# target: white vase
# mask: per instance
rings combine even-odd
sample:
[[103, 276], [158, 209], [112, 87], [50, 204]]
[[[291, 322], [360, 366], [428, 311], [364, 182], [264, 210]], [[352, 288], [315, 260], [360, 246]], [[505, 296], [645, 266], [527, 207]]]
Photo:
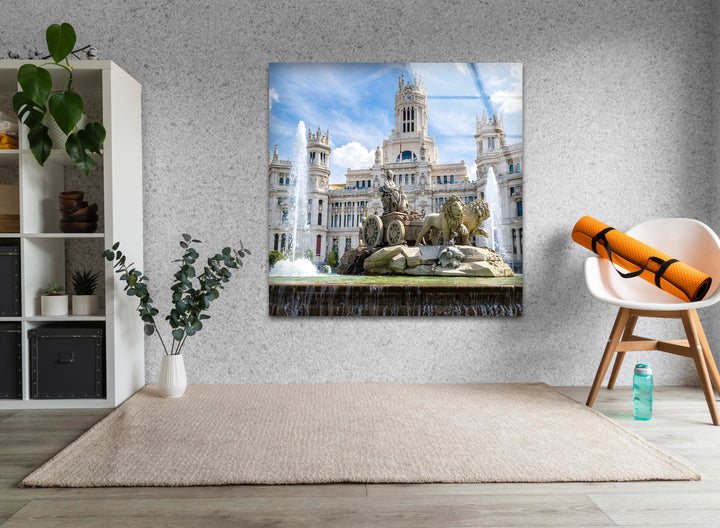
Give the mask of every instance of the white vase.
[[68, 295], [45, 295], [41, 297], [41, 315], [48, 316], [63, 316], [68, 315]]
[[98, 314], [98, 303], [99, 295], [72, 295], [72, 313], [76, 316], [88, 316]]
[[162, 397], [170, 398], [181, 397], [185, 392], [187, 385], [187, 379], [184, 364], [184, 359], [181, 353], [178, 355], [164, 355], [161, 364], [159, 378], [159, 388]]

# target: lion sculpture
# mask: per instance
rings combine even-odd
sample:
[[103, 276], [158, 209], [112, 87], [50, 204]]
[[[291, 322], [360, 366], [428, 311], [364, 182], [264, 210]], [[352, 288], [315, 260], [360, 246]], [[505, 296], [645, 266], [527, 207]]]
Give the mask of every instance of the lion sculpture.
[[428, 214], [425, 218], [421, 231], [417, 238], [420, 244], [424, 244], [427, 242], [434, 245], [443, 244], [449, 244], [450, 240], [461, 233], [462, 222], [464, 217], [465, 209], [463, 202], [457, 195], [452, 195], [444, 204], [441, 212]]
[[[462, 223], [467, 229], [467, 238], [461, 241], [461, 244], [469, 245], [473, 235], [479, 235], [489, 239], [489, 235], [481, 226], [482, 222], [486, 220], [490, 217], [490, 211], [489, 204], [484, 200], [480, 199], [469, 203], [465, 208], [463, 216]], [[460, 237], [464, 239], [464, 234]]]

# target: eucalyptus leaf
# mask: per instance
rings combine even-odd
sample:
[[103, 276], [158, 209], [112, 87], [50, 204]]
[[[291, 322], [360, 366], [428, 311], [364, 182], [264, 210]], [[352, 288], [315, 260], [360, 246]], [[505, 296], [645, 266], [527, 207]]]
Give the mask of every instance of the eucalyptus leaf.
[[144, 331], [147, 336], [149, 336], [153, 335], [155, 329], [153, 325], [151, 324], [146, 324], [144, 328]]
[[192, 238], [191, 235], [187, 234], [182, 234], [182, 236], [185, 242], [187, 242], [191, 241]]
[[81, 118], [84, 110], [84, 105], [81, 97], [73, 91], [68, 90], [63, 92], [53, 94], [48, 101], [48, 107], [51, 114], [60, 128], [66, 135], [71, 133]]
[[34, 102], [39, 106], [44, 107], [48, 97], [52, 89], [52, 79], [51, 75], [48, 71], [33, 64], [25, 64], [18, 69], [17, 80], [23, 92]]
[[53, 24], [48, 27], [46, 31], [46, 39], [49, 51], [55, 62], [57, 63], [65, 59], [72, 51], [76, 42], [76, 35], [73, 27], [68, 23]]

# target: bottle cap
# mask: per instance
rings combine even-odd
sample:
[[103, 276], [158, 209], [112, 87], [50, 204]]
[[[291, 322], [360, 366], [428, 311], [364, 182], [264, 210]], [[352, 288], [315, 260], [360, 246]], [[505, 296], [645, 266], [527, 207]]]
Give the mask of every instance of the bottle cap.
[[635, 374], [647, 375], [651, 375], [652, 373], [652, 369], [650, 364], [646, 363], [639, 363], [635, 365], [635, 371], [634, 369]]

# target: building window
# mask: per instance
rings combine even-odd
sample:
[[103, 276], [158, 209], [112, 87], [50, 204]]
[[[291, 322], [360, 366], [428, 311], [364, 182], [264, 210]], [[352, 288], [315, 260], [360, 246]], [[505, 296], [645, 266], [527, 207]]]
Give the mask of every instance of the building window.
[[321, 251], [322, 237], [321, 235], [317, 235], [316, 240], [316, 248], [315, 255], [319, 257], [320, 255], [321, 257]]
[[509, 172], [512, 173], [514, 172], [514, 166], [511, 162], [509, 169]]
[[523, 230], [521, 227], [519, 230], [519, 238], [520, 254], [524, 253], [523, 252]]
[[513, 196], [515, 191], [514, 187], [510, 187], [510, 196]]
[[513, 250], [513, 254], [517, 254], [517, 234], [515, 229], [512, 229], [511, 234], [512, 232], [512, 240]]
[[277, 251], [279, 247], [279, 234], [275, 234], [274, 237], [274, 250]]
[[411, 183], [413, 186], [416, 182], [415, 176], [413, 173], [411, 176]]
[[437, 184], [440, 184], [441, 182], [441, 177], [439, 176], [437, 176]]
[[488, 138], [488, 149], [490, 150], [494, 150], [495, 148], [495, 139], [493, 136], [492, 138]]
[[319, 211], [317, 217], [317, 223], [320, 227], [322, 224], [322, 211]]
[[282, 224], [287, 224], [288, 222], [288, 211], [282, 211]]
[[481, 192], [480, 195], [480, 199], [484, 200], [484, 192]]
[[481, 153], [483, 150], [483, 142], [484, 141], [480, 140], [478, 142], [478, 153]]
[[282, 197], [278, 197], [277, 202], [278, 205], [281, 205], [282, 203], [282, 199], [283, 201]]
[[371, 184], [371, 180], [367, 180], [367, 186], [369, 189], [372, 185]]
[[396, 163], [400, 162], [404, 162], [417, 161], [417, 157], [416, 156], [412, 151], [408, 151], [407, 150], [399, 154], [396, 159]]
[[451, 175], [450, 178], [450, 182], [451, 184], [454, 183], [454, 175]]
[[520, 166], [520, 162], [517, 162], [517, 163], [515, 168], [516, 172], [520, 172], [521, 168]]
[[522, 217], [523, 216], [522, 201], [518, 201], [517, 204], [517, 215], [518, 217]]
[[316, 153], [314, 152], [310, 152], [309, 155], [309, 161], [310, 163], [314, 163], [316, 159]]
[[347, 251], [351, 249], [351, 238], [347, 236], [345, 246], [345, 251]]
[[311, 212], [308, 212], [307, 215], [307, 225], [310, 225], [311, 223]]
[[284, 185], [284, 178], [281, 176], [279, 180], [279, 185]]
[[285, 252], [286, 248], [286, 242], [287, 238], [286, 234], [283, 234], [281, 238], [281, 245], [280, 250], [281, 252]]
[[447, 184], [448, 182], [448, 178], [446, 174], [443, 178], [443, 184]]

